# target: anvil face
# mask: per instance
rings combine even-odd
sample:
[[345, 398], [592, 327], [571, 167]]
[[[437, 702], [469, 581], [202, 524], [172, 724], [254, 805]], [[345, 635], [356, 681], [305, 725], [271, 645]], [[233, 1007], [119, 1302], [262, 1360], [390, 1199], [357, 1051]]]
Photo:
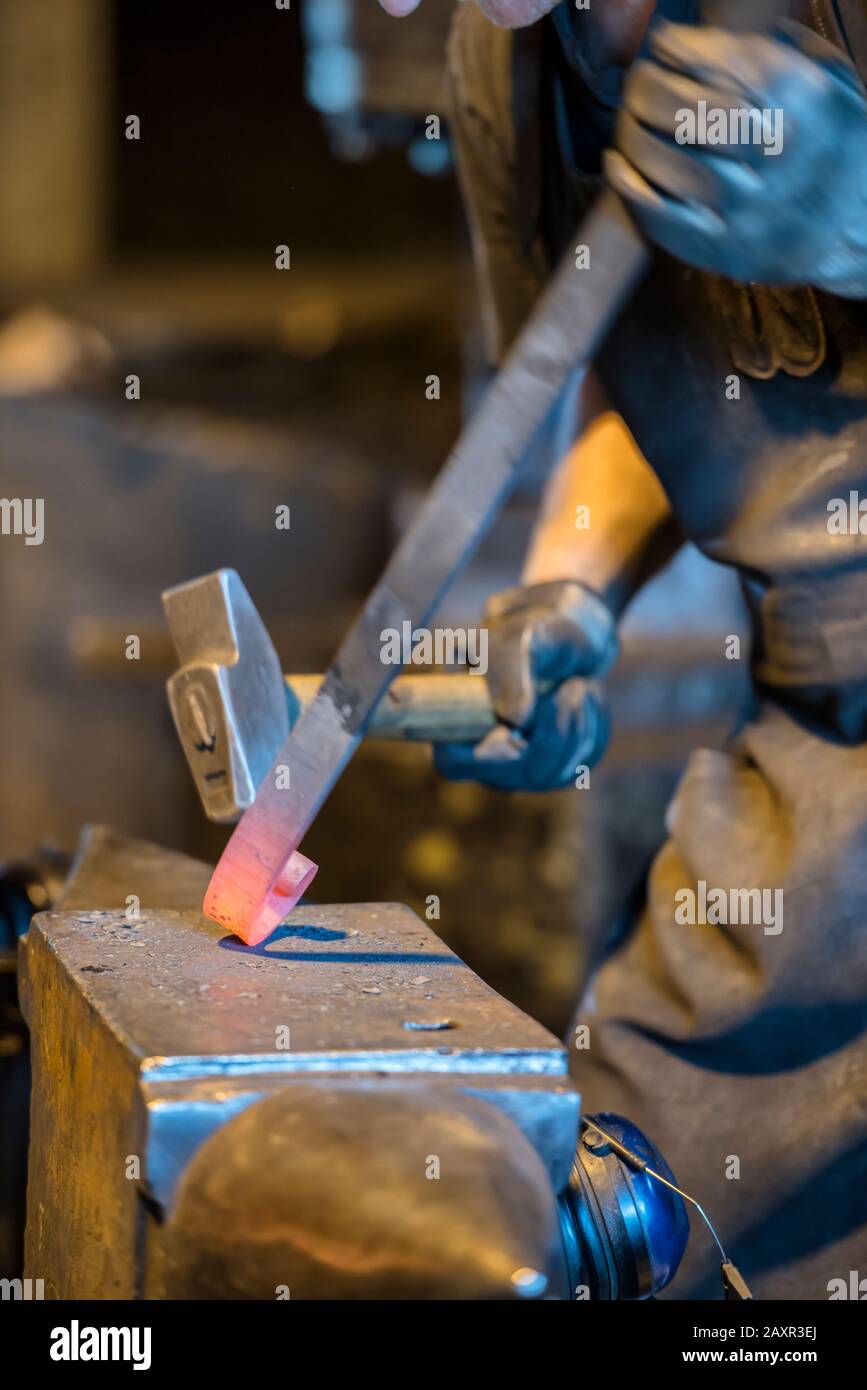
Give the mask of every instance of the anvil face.
[[432, 1073], [515, 1076], [565, 1076], [566, 1059], [563, 1047], [543, 1028], [492, 991], [404, 905], [375, 903], [300, 907], [260, 946], [248, 947], [195, 911], [142, 910], [133, 921], [124, 912], [100, 910], [44, 913], [36, 919], [28, 949], [28, 974], [42, 967], [45, 950], [62, 966], [66, 985], [83, 994], [148, 1082], [192, 1078], [333, 1072]]
[[[490, 989], [407, 908], [398, 904], [347, 904], [296, 908], [267, 943], [249, 948], [192, 909], [163, 906], [173, 893], [181, 904], [196, 900], [208, 866], [101, 832], [94, 835], [60, 907], [33, 919], [23, 956], [23, 1001], [34, 1039], [34, 1082], [27, 1267], [51, 1281], [58, 1297], [159, 1296], [159, 1224], [149, 1227], [152, 1251], [141, 1237], [141, 1196], [168, 1216], [194, 1151], [242, 1111], [287, 1087], [335, 1091], [345, 1087], [406, 1088], [441, 1105], [448, 1094], [479, 1096], [507, 1114], [536, 1150], [556, 1194], [567, 1184], [574, 1149], [580, 1102], [567, 1077], [566, 1049], [543, 1028]], [[138, 916], [118, 906], [138, 897]]]

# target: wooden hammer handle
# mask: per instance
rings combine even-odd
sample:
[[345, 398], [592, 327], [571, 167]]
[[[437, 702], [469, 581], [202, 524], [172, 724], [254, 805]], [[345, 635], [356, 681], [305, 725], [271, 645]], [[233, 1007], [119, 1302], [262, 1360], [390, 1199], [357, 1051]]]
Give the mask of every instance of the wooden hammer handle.
[[[382, 740], [400, 740], [416, 742], [475, 742], [485, 736], [494, 726], [496, 721], [486, 683], [482, 676], [437, 674], [405, 675], [395, 679], [374, 711], [367, 737]], [[290, 724], [293, 728], [302, 711], [311, 703], [323, 679], [321, 675], [285, 675]]]

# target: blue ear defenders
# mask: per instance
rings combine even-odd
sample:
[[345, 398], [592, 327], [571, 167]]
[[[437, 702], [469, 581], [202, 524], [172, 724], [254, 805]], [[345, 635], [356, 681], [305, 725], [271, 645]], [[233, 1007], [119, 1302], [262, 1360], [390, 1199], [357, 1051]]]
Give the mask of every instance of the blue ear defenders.
[[708, 1229], [720, 1253], [723, 1294], [725, 1301], [751, 1301], [752, 1293], [737, 1267], [728, 1259], [716, 1231], [698, 1201], [678, 1187], [674, 1176], [658, 1149], [631, 1122], [611, 1113], [582, 1118], [580, 1136], [567, 1191], [559, 1198], [561, 1230], [567, 1274], [573, 1299], [638, 1300], [652, 1298], [674, 1278], [686, 1248], [689, 1232], [685, 1203], [692, 1204]]
[[658, 1149], [629, 1121], [609, 1113], [584, 1118], [568, 1188], [560, 1199], [561, 1225], [569, 1282], [574, 1297], [601, 1300], [640, 1300], [652, 1297], [672, 1281], [686, 1248], [690, 1229], [683, 1197], [677, 1189], [674, 1176]]

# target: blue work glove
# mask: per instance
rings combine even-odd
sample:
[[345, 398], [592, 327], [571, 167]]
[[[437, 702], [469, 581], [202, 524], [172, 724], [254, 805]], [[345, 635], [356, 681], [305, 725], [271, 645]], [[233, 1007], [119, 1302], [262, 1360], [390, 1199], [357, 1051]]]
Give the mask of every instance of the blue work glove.
[[[651, 30], [648, 57], [638, 60], [628, 77], [615, 140], [617, 148], [606, 154], [606, 174], [648, 237], [678, 259], [731, 279], [775, 285], [810, 285], [849, 297], [867, 297], [867, 100], [856, 71], [842, 52], [801, 25], [782, 22], [771, 37], [659, 22]], [[740, 143], [733, 121], [713, 115], [743, 108], [770, 114], [760, 143]], [[714, 133], [736, 140], [736, 144], [685, 143]], [[707, 124], [693, 123], [682, 113], [699, 111], [698, 102], [706, 102]], [[765, 153], [780, 141], [779, 153]]]
[[615, 619], [605, 603], [590, 589], [574, 581], [557, 581], [508, 590], [490, 599], [483, 622], [488, 634], [488, 685], [499, 723], [479, 744], [440, 744], [434, 749], [437, 770], [451, 780], [474, 780], [492, 788], [515, 791], [547, 791], [574, 785], [580, 768], [592, 765], [604, 753], [609, 726], [599, 691], [587, 678], [604, 676], [617, 657]]

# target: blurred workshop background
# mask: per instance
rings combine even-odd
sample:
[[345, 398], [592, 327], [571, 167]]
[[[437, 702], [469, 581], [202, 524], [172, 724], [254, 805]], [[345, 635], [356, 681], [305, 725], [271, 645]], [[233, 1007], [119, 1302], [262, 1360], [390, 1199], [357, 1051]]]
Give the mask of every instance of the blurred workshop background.
[[[322, 670], [485, 382], [469, 252], [451, 161], [442, 86], [442, 51], [454, 0], [428, 0], [410, 21], [391, 22], [371, 0], [296, 0], [287, 11], [265, 0], [0, 0], [0, 497], [45, 499], [45, 543], [0, 536], [0, 857], [4, 862], [0, 1050], [0, 1274], [14, 1266], [20, 1210], [9, 1197], [23, 1176], [22, 1102], [27, 1084], [23, 1029], [15, 1012], [14, 935], [52, 895], [83, 824], [97, 822], [213, 861], [228, 834], [204, 819], [170, 720], [163, 687], [174, 660], [160, 605], [161, 589], [225, 565], [238, 569], [270, 629], [287, 671]], [[738, 708], [742, 663], [724, 661], [723, 638], [744, 628], [730, 579], [687, 551], [634, 607], [611, 692], [615, 741], [589, 792], [506, 798], [434, 778], [427, 748], [368, 744], [351, 765], [304, 846], [322, 866], [315, 893], [322, 900], [441, 900], [436, 929], [490, 984], [557, 1031], [564, 1028], [581, 983], [662, 832], [664, 804], [690, 748], [720, 740]], [[445, 607], [448, 624], [474, 624], [485, 595], [516, 580], [538, 489], [528, 482]], [[292, 509], [288, 532], [272, 524], [278, 504]], [[276, 246], [290, 248], [291, 270], [275, 268]], [[426, 399], [428, 375], [441, 377], [441, 399]], [[140, 636], [140, 660], [126, 659], [126, 637]], [[443, 119], [439, 140], [426, 139], [429, 115]], [[128, 400], [130, 376], [140, 379], [140, 399]]]

